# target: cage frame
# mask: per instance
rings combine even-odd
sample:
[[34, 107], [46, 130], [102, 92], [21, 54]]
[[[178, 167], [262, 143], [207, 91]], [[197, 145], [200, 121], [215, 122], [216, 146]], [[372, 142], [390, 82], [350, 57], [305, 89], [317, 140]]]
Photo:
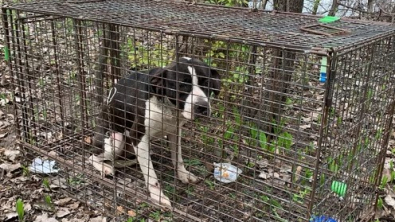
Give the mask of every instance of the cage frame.
[[[322, 110], [323, 117], [320, 124], [319, 140], [317, 146], [315, 169], [312, 190], [309, 200], [314, 200], [317, 182], [317, 177], [320, 169], [319, 160], [324, 132], [323, 126], [327, 125], [329, 109], [332, 104], [333, 82], [336, 75], [335, 66], [333, 59], [346, 53], [354, 46], [349, 44], [347, 47], [332, 47], [328, 48], [316, 47], [300, 47], [293, 45], [279, 44], [268, 41], [257, 42], [252, 40], [244, 40], [230, 37], [226, 35], [215, 35], [191, 33], [187, 31], [172, 29], [151, 29], [149, 28], [110, 22], [106, 23], [100, 20], [84, 18], [76, 18], [65, 15], [64, 18], [71, 18], [77, 23], [85, 21], [97, 22], [109, 25], [130, 27], [162, 33], [175, 36], [177, 42], [179, 36], [185, 36], [209, 39], [221, 40], [227, 42], [241, 43], [246, 44], [281, 49], [286, 49], [293, 52], [310, 53], [318, 55], [327, 56], [328, 60], [327, 74], [328, 78], [325, 87], [324, 106]], [[75, 168], [89, 175], [94, 176], [94, 180], [108, 187], [113, 188], [121, 185], [116, 184], [111, 180], [92, 174], [86, 169], [80, 168], [66, 160], [54, 155], [51, 156], [40, 148], [23, 141], [21, 138], [20, 126], [18, 121], [16, 121], [18, 134], [17, 142], [22, 146], [49, 157], [68, 167]], [[392, 116], [391, 116], [384, 131], [384, 139], [381, 152], [379, 155], [379, 176], [375, 180], [376, 201], [378, 197], [378, 187], [383, 169], [385, 157], [385, 149], [388, 145], [392, 124]], [[3, 6], [2, 10], [5, 35], [5, 42], [10, 51], [10, 41], [9, 37], [14, 35], [9, 28], [9, 23], [15, 24], [8, 15], [8, 11], [19, 10], [18, 7], [7, 6]], [[130, 194], [139, 196], [154, 206], [160, 206], [146, 198], [147, 196], [136, 191], [128, 190], [124, 187], [121, 188]], [[195, 217], [176, 208], [172, 210], [178, 214], [189, 219], [199, 221], [200, 219]], [[369, 40], [380, 39], [395, 35], [395, 29], [391, 32], [377, 35]], [[55, 13], [49, 13], [41, 17], [52, 17], [47, 20], [61, 18], [61, 17]], [[395, 101], [393, 100], [390, 106], [390, 113], [395, 113]], [[21, 62], [22, 58], [18, 58], [20, 70], [23, 66], [27, 70], [28, 63], [22, 64]], [[76, 29], [76, 45], [78, 46], [82, 40], [78, 40], [78, 36], [82, 34]], [[28, 20], [31, 18], [17, 18], [16, 20], [21, 22], [22, 26], [26, 24], [24, 20]], [[308, 212], [312, 212], [314, 201], [309, 201]], [[296, 15], [295, 13], [277, 12], [271, 12], [284, 15]], [[12, 75], [14, 76], [12, 63], [8, 63]], [[25, 45], [18, 42], [18, 49], [15, 50], [24, 50], [19, 47]], [[77, 60], [77, 63], [83, 61], [81, 54]], [[369, 23], [382, 25], [385, 23], [377, 22], [369, 22]], [[214, 6], [209, 6], [197, 4], [200, 7], [207, 7], [211, 8]], [[353, 22], [366, 24], [366, 22], [352, 20]], [[18, 110], [18, 105], [14, 101], [14, 109]], [[302, 15], [303, 16], [317, 18], [320, 16]], [[83, 97], [84, 86], [81, 85], [81, 92]], [[17, 41], [22, 38], [15, 33]], [[83, 130], [85, 129], [84, 120], [81, 124]], [[84, 113], [84, 107], [81, 105], [81, 113]], [[15, 81], [13, 77], [13, 85], [19, 85]], [[82, 70], [78, 77], [83, 78]], [[32, 12], [41, 14], [41, 12], [32, 10]], [[25, 71], [19, 70], [19, 76]], [[73, 138], [68, 138], [61, 141], [64, 142]], [[239, 8], [236, 10], [249, 10]], [[83, 79], [79, 83], [84, 84]], [[376, 209], [377, 200], [374, 207]], [[89, 2], [98, 2], [96, 1], [86, 1]], [[176, 49], [176, 58], [178, 53]], [[25, 126], [26, 122], [21, 124]], [[47, 144], [48, 147], [53, 144]], [[76, 49], [77, 52], [81, 51]], [[84, 135], [88, 134], [83, 132]], [[215, 6], [221, 8], [223, 7]]]

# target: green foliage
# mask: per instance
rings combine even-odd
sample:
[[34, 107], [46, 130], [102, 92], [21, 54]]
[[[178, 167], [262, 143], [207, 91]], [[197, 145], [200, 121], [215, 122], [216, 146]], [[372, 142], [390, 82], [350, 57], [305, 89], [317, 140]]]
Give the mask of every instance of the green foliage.
[[380, 189], [384, 189], [388, 182], [389, 182], [389, 178], [385, 175], [384, 174], [381, 180], [381, 182], [379, 187]]
[[205, 145], [210, 145], [214, 143], [214, 138], [210, 136], [208, 136], [209, 134], [208, 132], [210, 128], [208, 127], [210, 126], [205, 125], [204, 126], [200, 126], [200, 130], [203, 132], [202, 135], [202, 140]]
[[283, 132], [278, 138], [278, 145], [281, 147], [285, 148], [286, 150], [290, 150], [292, 144], [293, 136], [291, 134], [287, 132]]
[[379, 210], [383, 209], [384, 203], [382, 198], [380, 196], [377, 201], [377, 205], [378, 209], [381, 209]]
[[205, 182], [205, 184], [207, 184], [211, 190], [214, 190], [215, 185], [214, 182], [208, 179], [206, 179]]
[[43, 180], [43, 184], [44, 188], [49, 189], [47, 190], [51, 190], [48, 178], [44, 178]]
[[303, 199], [308, 195], [310, 194], [310, 191], [307, 189], [305, 189], [300, 191], [298, 192], [300, 193], [296, 194], [297, 193], [293, 194], [293, 201], [300, 203], [303, 203]]
[[212, 4], [221, 5], [230, 7], [235, 6], [241, 6], [249, 3], [247, 2], [249, 1], [243, 0], [206, 0], [205, 3]]
[[49, 195], [45, 195], [44, 198], [45, 203], [52, 209], [50, 210], [54, 210], [54, 206], [52, 202], [51, 197]]
[[154, 211], [156, 212], [152, 212], [149, 216], [155, 220], [153, 221], [159, 221], [161, 217], [161, 212], [159, 211]]
[[262, 149], [267, 149], [267, 138], [265, 133], [261, 131], [259, 133], [259, 144]]
[[22, 175], [25, 176], [25, 177], [30, 175], [30, 171], [29, 168], [23, 165], [21, 166], [22, 170]]
[[162, 45], [160, 43], [156, 43], [152, 46], [147, 46], [137, 41], [133, 41], [132, 39], [128, 39], [127, 45], [125, 46], [128, 53], [128, 58], [133, 64], [137, 64], [141, 67], [162, 67], [168, 64], [172, 59], [174, 55], [174, 50], [164, 50]]
[[16, 203], [16, 211], [18, 215], [18, 218], [19, 222], [25, 221], [24, 220], [24, 205], [23, 201], [19, 198]]
[[332, 157], [329, 157], [328, 160], [329, 170], [333, 172], [333, 173], [337, 173], [339, 169], [339, 166], [336, 162]]

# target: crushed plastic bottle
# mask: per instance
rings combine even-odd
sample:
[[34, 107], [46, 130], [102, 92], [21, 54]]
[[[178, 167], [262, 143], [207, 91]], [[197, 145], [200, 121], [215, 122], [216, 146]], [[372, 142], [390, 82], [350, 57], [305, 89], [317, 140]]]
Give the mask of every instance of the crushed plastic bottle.
[[228, 183], [236, 181], [238, 177], [242, 172], [242, 170], [228, 163], [214, 163], [214, 178], [221, 182], [226, 183]]

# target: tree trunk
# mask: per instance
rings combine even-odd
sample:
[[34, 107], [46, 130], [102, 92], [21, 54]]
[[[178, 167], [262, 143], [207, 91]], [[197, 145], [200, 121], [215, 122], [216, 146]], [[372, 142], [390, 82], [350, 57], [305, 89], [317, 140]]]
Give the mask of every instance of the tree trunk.
[[368, 13], [372, 13], [373, 12], [374, 0], [368, 0], [367, 9]]
[[338, 5], [337, 0], [333, 0], [331, 9], [330, 10], [328, 14], [330, 16], [335, 16], [336, 13], [338, 9]]
[[314, 3], [312, 13], [314, 15], [316, 15], [318, 10], [319, 5], [321, 1], [322, 0], [315, 0]]
[[305, 0], [274, 0], [274, 9], [279, 11], [292, 12], [301, 13], [303, 9], [304, 1]]

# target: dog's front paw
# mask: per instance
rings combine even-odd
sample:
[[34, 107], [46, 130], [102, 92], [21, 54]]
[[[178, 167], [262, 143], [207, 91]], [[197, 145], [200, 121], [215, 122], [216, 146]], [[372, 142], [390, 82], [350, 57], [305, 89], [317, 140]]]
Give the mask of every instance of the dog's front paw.
[[159, 185], [157, 186], [151, 185], [149, 189], [150, 195], [152, 199], [153, 199], [161, 205], [168, 208], [171, 208], [171, 204], [170, 199], [166, 196], [164, 194], [162, 190]]
[[192, 173], [186, 170], [178, 170], [178, 177], [182, 182], [186, 184], [187, 183], [194, 183], [198, 182], [198, 177], [196, 176]]

